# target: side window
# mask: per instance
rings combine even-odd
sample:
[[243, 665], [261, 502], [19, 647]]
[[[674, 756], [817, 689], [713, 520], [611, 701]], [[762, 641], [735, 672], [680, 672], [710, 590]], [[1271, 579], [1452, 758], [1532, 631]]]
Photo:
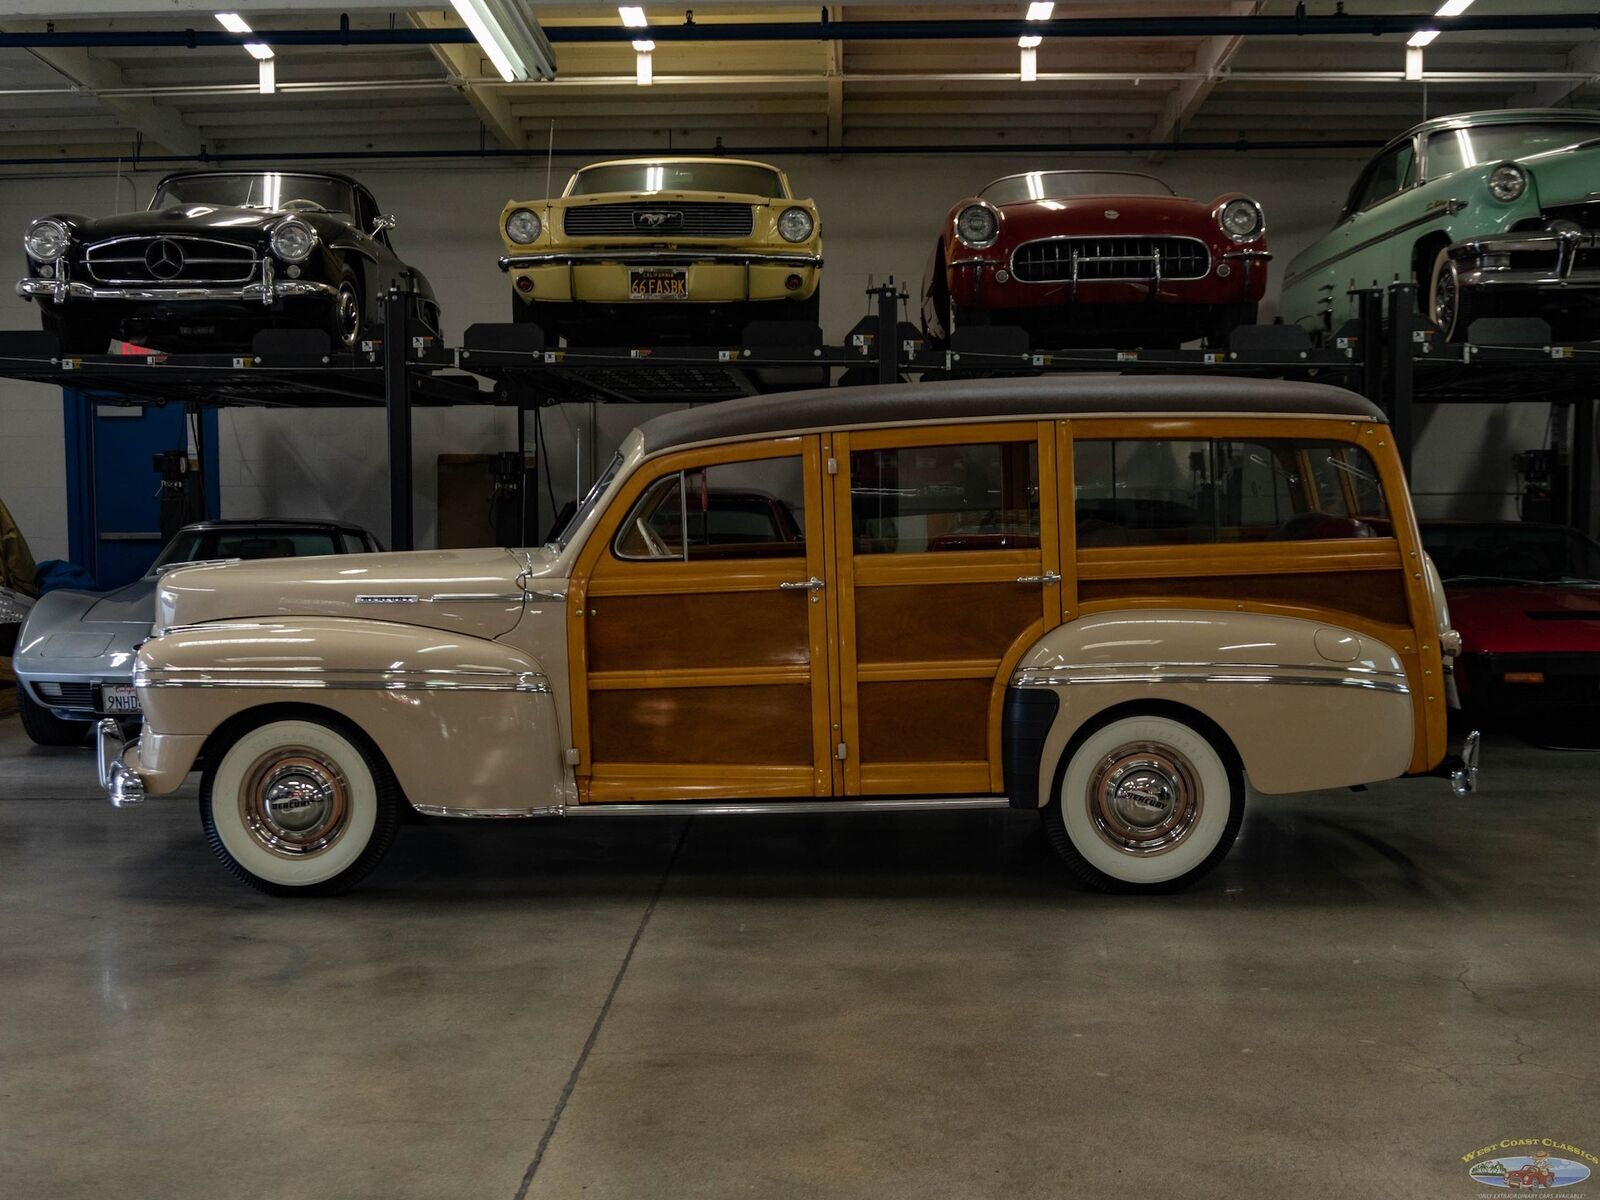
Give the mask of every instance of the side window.
[[618, 557], [639, 560], [690, 560], [805, 557], [805, 495], [802, 458], [795, 456], [709, 466], [677, 472], [655, 481], [635, 504], [616, 536], [613, 550]]
[[854, 450], [850, 457], [851, 517], [854, 552], [858, 554], [909, 553], [993, 549], [1036, 548], [1039, 544], [1039, 479], [1037, 445], [1034, 441]]
[[1376, 471], [1369, 456], [1358, 447], [1287, 439], [1233, 440], [1131, 440], [1077, 442], [1074, 449], [1076, 531], [1079, 546], [1172, 545], [1386, 536], [1392, 532]]
[[1415, 181], [1415, 154], [1413, 144], [1408, 142], [1383, 155], [1375, 162], [1364, 180], [1351, 211], [1363, 210], [1396, 193]]

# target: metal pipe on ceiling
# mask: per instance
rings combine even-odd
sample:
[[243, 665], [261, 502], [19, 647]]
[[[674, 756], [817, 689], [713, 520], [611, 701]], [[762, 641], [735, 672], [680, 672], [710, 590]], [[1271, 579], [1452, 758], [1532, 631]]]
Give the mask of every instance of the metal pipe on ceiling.
[[[650, 37], [657, 43], [931, 40], [950, 41], [1013, 39], [1024, 35], [1064, 39], [1165, 39], [1217, 37], [1288, 37], [1411, 34], [1427, 28], [1448, 32], [1528, 32], [1600, 29], [1600, 12], [1483, 14], [1441, 18], [1430, 13], [1382, 15], [1331, 15], [1086, 18], [1062, 17], [1043, 22], [1009, 19], [932, 19], [777, 22], [745, 21], [709, 23], [651, 24]], [[0, 32], [0, 48], [182, 48], [241, 47], [247, 42], [264, 40], [276, 46], [420, 46], [475, 43], [474, 35], [466, 28], [416, 28], [354, 29], [343, 16], [337, 28], [265, 30], [242, 35], [213, 29]], [[543, 29], [552, 44], [631, 43], [638, 31], [619, 25], [552, 25]]]

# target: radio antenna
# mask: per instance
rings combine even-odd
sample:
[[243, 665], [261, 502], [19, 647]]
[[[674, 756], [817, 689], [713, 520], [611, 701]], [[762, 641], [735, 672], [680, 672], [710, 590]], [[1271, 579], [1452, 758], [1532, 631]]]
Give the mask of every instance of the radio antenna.
[[548, 211], [548, 202], [551, 196], [550, 192], [553, 166], [553, 146], [555, 121], [552, 117], [549, 129], [547, 151], [547, 170], [545, 191]]

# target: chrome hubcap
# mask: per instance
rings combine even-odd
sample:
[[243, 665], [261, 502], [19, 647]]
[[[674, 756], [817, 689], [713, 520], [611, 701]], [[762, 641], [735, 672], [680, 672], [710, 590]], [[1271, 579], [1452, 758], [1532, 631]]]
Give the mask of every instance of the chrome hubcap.
[[261, 757], [246, 774], [240, 802], [242, 821], [254, 840], [268, 851], [286, 858], [299, 858], [320, 853], [335, 843], [347, 827], [350, 808], [348, 783], [338, 767], [319, 753], [302, 747], [283, 747]]
[[1098, 835], [1111, 847], [1132, 855], [1145, 856], [1164, 853], [1182, 842], [1194, 828], [1202, 808], [1203, 792], [1193, 765], [1182, 755], [1168, 747], [1145, 744], [1123, 746], [1103, 757], [1090, 781], [1086, 798], [1089, 817]]
[[347, 283], [341, 286], [337, 298], [336, 325], [342, 344], [347, 348], [354, 346], [359, 334], [360, 324], [360, 307], [358, 299], [352, 286]]
[[1454, 264], [1447, 262], [1439, 276], [1435, 292], [1433, 320], [1438, 329], [1445, 335], [1450, 335], [1456, 317], [1457, 305], [1457, 282]]

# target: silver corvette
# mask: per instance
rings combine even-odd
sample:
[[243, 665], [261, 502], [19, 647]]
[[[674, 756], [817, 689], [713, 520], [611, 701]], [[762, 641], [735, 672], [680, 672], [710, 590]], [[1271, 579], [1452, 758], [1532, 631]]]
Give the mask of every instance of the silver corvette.
[[34, 604], [18, 635], [13, 664], [19, 685], [18, 706], [25, 732], [39, 745], [78, 745], [98, 717], [111, 716], [135, 724], [142, 717], [138, 695], [132, 684], [133, 649], [152, 631], [157, 578], [169, 569], [198, 562], [375, 552], [380, 548], [371, 534], [356, 525], [316, 520], [261, 520], [257, 521], [205, 521], [186, 526], [176, 534], [144, 577], [108, 593], [60, 590], [47, 593]]

